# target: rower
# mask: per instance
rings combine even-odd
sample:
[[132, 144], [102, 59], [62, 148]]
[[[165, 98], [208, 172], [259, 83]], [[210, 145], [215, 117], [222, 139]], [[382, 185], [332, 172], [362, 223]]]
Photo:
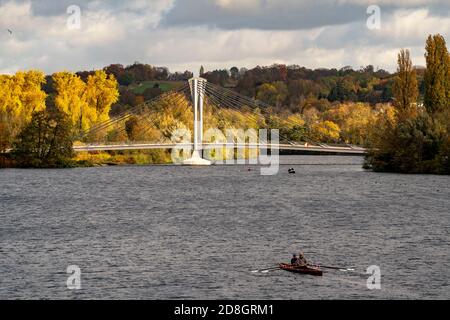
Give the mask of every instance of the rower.
[[297, 265], [299, 261], [299, 260], [295, 254], [294, 254], [292, 259], [291, 260], [291, 265]]
[[299, 254], [298, 261], [298, 265], [301, 266], [307, 266], [308, 263], [305, 257], [304, 256], [303, 252], [300, 252]]

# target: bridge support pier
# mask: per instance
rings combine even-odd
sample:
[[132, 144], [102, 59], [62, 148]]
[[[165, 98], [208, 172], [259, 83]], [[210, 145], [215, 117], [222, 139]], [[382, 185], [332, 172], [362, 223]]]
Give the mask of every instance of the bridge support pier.
[[193, 77], [195, 78], [190, 79], [189, 82], [194, 110], [194, 149], [191, 157], [183, 162], [184, 165], [197, 166], [206, 166], [211, 165], [211, 162], [205, 159], [201, 156], [203, 148], [202, 141], [203, 143], [203, 105], [204, 101], [206, 80], [202, 78]]

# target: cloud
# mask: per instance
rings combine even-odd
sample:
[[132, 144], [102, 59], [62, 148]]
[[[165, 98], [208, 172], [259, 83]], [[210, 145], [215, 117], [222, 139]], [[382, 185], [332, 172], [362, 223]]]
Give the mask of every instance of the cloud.
[[233, 30], [243, 28], [273, 30], [290, 30], [319, 27], [319, 26], [339, 24], [360, 19], [364, 19], [366, 15], [365, 8], [338, 4], [330, 6], [328, 1], [298, 1], [286, 0], [282, 1], [266, 0], [245, 0], [241, 1], [229, 0], [218, 0], [214, 1], [202, 0], [182, 0], [162, 19], [163, 26], [196, 26], [201, 25]]
[[[112, 63], [130, 64], [136, 61], [167, 66], [173, 70], [198, 70], [201, 64], [209, 70], [216, 68], [251, 67], [276, 63], [297, 64], [312, 68], [373, 65], [390, 70], [396, 70], [396, 54], [400, 48], [410, 48], [415, 64], [424, 64], [423, 56], [425, 39], [429, 33], [441, 33], [445, 36], [450, 36], [450, 7], [447, 1], [400, 0], [396, 1], [377, 0], [382, 8], [382, 20], [381, 29], [372, 31], [366, 27], [366, 8], [373, 1], [359, 0], [322, 0], [308, 1], [286, 0], [179, 0], [77, 1], [82, 9], [82, 29], [70, 31], [66, 26], [67, 6], [74, 1], [41, 0], [37, 1], [24, 0], [10, 1], [0, 0], [0, 72], [11, 73], [21, 69], [37, 68], [49, 73], [65, 69], [74, 71], [101, 68]], [[6, 27], [13, 30], [13, 36], [6, 32]]]
[[245, 28], [274, 30], [289, 30], [315, 28], [322, 26], [330, 26], [367, 20], [367, 6], [375, 4], [380, 6], [383, 14], [389, 14], [398, 9], [425, 7], [435, 10], [436, 14], [448, 14], [450, 10], [450, 3], [446, 0], [361, 0], [255, 0], [179, 0], [174, 8], [164, 18], [162, 23], [167, 26], [195, 26], [202, 25], [226, 29], [236, 29]]

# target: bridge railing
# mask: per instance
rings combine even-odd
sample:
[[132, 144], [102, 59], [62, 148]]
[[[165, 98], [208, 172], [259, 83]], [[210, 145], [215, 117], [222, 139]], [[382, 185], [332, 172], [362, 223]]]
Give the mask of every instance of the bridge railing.
[[[367, 151], [363, 148], [358, 148], [350, 146], [341, 146], [337, 147], [312, 145], [308, 144], [282, 144], [260, 143], [219, 143], [203, 143], [200, 149], [206, 149], [227, 148], [231, 149], [235, 148], [240, 149], [273, 149], [299, 151], [322, 152], [332, 153], [353, 154], [363, 154]], [[115, 151], [157, 149], [193, 149], [194, 145], [193, 143], [122, 143], [120, 144], [87, 144], [74, 146], [74, 150], [77, 152], [104, 151]]]

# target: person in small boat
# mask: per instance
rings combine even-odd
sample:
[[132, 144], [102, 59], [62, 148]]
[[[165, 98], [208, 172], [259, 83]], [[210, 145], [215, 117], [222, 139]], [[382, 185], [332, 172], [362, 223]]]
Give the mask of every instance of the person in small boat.
[[299, 260], [295, 254], [294, 254], [292, 259], [291, 260], [291, 265], [297, 265], [299, 261]]
[[298, 263], [297, 265], [302, 267], [306, 267], [308, 264], [308, 263], [303, 253], [304, 252], [300, 252], [298, 258]]

